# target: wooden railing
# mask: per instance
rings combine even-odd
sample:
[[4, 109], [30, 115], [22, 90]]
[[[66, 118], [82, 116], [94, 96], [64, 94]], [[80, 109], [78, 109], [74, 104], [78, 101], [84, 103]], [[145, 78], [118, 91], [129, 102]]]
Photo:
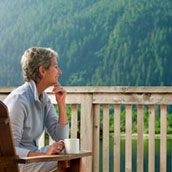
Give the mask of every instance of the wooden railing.
[[[126, 115], [126, 120], [125, 133], [126, 137], [125, 148], [125, 171], [128, 172], [132, 171], [132, 105], [137, 105], [137, 172], [143, 172], [143, 134], [144, 132], [143, 127], [144, 123], [143, 116], [143, 111], [144, 105], [148, 105], [149, 111], [149, 143], [148, 168], [149, 172], [155, 172], [155, 105], [160, 105], [160, 118], [161, 123], [160, 134], [160, 171], [165, 172], [167, 168], [166, 135], [167, 137], [167, 105], [172, 105], [172, 87], [65, 87], [67, 94], [66, 103], [71, 105], [71, 138], [77, 138], [78, 122], [80, 122], [80, 148], [84, 150], [92, 150], [94, 156], [85, 159], [86, 166], [89, 172], [99, 172], [99, 162], [100, 128], [100, 105], [103, 105], [103, 172], [109, 172], [109, 106], [110, 104], [114, 105], [114, 172], [120, 172], [120, 138], [121, 134], [120, 129], [120, 117], [121, 105], [125, 105]], [[15, 88], [8, 88], [0, 87], [0, 99], [2, 100]], [[55, 98], [50, 88], [46, 90], [53, 104], [56, 104]], [[81, 109], [80, 117], [80, 121], [78, 121], [77, 112], [77, 108], [79, 104]], [[42, 136], [40, 144], [42, 147], [44, 144], [44, 138]]]

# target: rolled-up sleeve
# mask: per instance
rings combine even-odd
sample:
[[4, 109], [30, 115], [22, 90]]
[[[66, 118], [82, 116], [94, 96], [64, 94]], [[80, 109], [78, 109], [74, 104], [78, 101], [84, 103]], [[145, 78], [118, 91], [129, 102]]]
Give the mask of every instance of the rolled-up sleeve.
[[49, 109], [46, 116], [46, 120], [45, 123], [46, 129], [48, 133], [52, 138], [52, 139], [56, 141], [63, 140], [66, 138], [69, 138], [69, 124], [63, 125], [58, 124], [58, 117], [55, 110], [54, 106], [50, 103], [49, 105]]

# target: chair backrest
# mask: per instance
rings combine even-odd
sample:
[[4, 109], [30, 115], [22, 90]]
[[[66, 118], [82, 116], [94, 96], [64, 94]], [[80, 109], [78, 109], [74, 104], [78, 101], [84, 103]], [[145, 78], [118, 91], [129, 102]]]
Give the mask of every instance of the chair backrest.
[[18, 166], [16, 160], [16, 154], [13, 139], [10, 122], [10, 120], [7, 107], [6, 106], [1, 100], [0, 103], [0, 172], [17, 172], [19, 171]]

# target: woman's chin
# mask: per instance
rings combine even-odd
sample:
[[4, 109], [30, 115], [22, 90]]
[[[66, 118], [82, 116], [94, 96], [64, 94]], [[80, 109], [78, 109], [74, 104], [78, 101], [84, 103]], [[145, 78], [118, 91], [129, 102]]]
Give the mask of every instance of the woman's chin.
[[61, 84], [57, 81], [53, 81], [55, 82], [51, 85], [53, 86], [55, 85], [59, 85]]

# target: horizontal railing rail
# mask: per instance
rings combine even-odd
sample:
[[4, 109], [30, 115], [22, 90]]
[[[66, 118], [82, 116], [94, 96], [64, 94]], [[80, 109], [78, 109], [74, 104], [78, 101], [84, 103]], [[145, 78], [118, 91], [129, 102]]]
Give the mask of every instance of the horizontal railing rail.
[[[132, 171], [132, 113], [133, 105], [135, 105], [137, 110], [137, 172], [143, 172], [143, 160], [144, 156], [143, 149], [144, 121], [144, 106], [147, 106], [149, 113], [149, 131], [148, 135], [149, 140], [148, 169], [149, 172], [155, 171], [155, 110], [156, 105], [160, 105], [160, 171], [165, 172], [167, 169], [167, 105], [172, 105], [172, 87], [63, 87], [67, 92], [66, 103], [71, 105], [71, 137], [75, 139], [78, 135], [78, 129], [80, 132], [80, 147], [84, 150], [91, 150], [93, 153], [93, 157], [85, 158], [84, 160], [89, 171], [98, 172], [100, 163], [99, 155], [100, 145], [100, 117], [102, 112], [103, 118], [102, 136], [103, 144], [103, 156], [102, 160], [103, 172], [109, 172], [109, 130], [110, 106], [113, 106], [113, 110], [114, 120], [114, 151], [113, 155], [114, 167], [115, 172], [120, 172], [120, 139], [121, 133], [120, 129], [121, 119], [121, 106], [125, 106], [125, 171], [129, 172]], [[0, 87], [0, 100], [4, 100], [5, 98], [16, 87]], [[45, 90], [55, 106], [56, 104], [55, 98], [52, 92], [52, 88]], [[45, 143], [43, 135], [40, 140], [40, 146], [44, 146]], [[80, 122], [78, 115], [78, 106], [80, 109]], [[50, 144], [52, 141], [50, 138]]]

